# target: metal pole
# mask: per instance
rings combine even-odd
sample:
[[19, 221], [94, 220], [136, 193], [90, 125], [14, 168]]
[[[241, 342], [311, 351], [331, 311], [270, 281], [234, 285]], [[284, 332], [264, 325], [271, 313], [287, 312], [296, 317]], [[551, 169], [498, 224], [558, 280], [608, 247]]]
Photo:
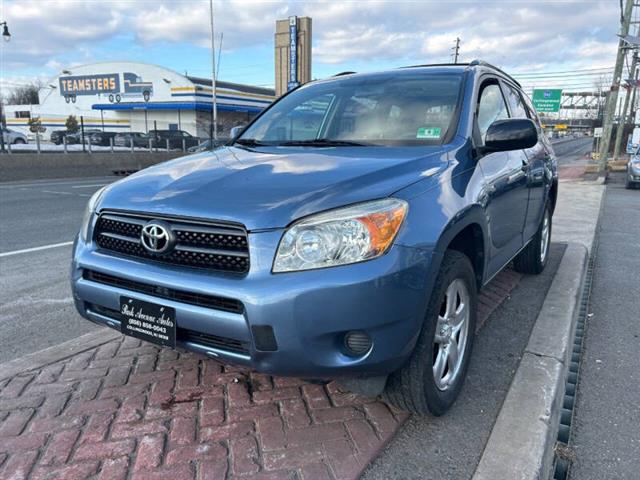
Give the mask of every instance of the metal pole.
[[85, 145], [84, 126], [84, 122], [82, 114], [81, 117], [81, 137], [82, 149], [84, 153], [85, 151]]
[[63, 147], [64, 153], [68, 153], [67, 149], [67, 145], [66, 134], [62, 137], [63, 143]]
[[36, 141], [37, 153], [40, 154], [40, 139], [39, 132], [36, 132]]
[[[5, 125], [4, 110], [3, 106], [2, 93], [1, 88], [0, 89], [0, 150], [3, 154], [5, 151], [4, 131]], [[1, 82], [0, 83], [0, 87], [1, 87]]]
[[111, 153], [114, 153], [114, 146], [113, 137], [109, 138], [109, 140]]
[[[600, 156], [598, 166], [598, 172], [605, 172], [607, 165], [607, 159], [611, 140], [614, 117], [618, 99], [618, 92], [620, 85], [625, 53], [625, 42], [620, 38], [612, 83], [605, 109], [603, 125], [603, 134], [600, 147]], [[628, 34], [635, 0], [627, 0], [624, 11], [621, 28], [621, 36], [623, 37]]]
[[209, 0], [210, 6], [210, 18], [211, 40], [212, 68], [212, 124], [213, 138], [217, 140], [217, 106], [216, 83], [216, 63], [215, 40], [214, 19], [213, 0]]
[[[617, 160], [619, 158], [623, 136], [626, 125], [627, 115], [632, 94], [632, 89], [635, 90], [635, 84], [631, 85], [625, 96], [624, 105], [619, 119], [614, 148], [613, 160]], [[630, 71], [632, 79], [636, 79], [637, 75], [636, 68], [637, 68], [638, 56], [637, 51], [633, 56]]]

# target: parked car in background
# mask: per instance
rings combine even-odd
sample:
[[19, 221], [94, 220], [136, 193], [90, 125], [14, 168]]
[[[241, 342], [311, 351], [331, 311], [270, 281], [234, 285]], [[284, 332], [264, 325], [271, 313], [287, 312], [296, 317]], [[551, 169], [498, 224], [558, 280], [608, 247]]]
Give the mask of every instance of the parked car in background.
[[89, 138], [90, 144], [98, 146], [111, 146], [111, 141], [117, 134], [117, 132], [110, 132], [103, 131], [97, 132], [92, 134]]
[[190, 153], [197, 153], [210, 150], [213, 150], [222, 146], [229, 142], [229, 139], [220, 139], [216, 140], [210, 139], [211, 140], [206, 140], [200, 143], [199, 145], [188, 148], [187, 151]]
[[145, 133], [141, 132], [120, 132], [115, 135], [114, 140], [114, 145], [121, 147], [131, 147], [133, 143], [133, 147], [148, 147], [148, 143], [149, 137]]
[[[68, 133], [66, 136], [67, 144], [78, 144], [82, 143], [82, 133], [80, 130], [74, 133]], [[98, 129], [85, 129], [84, 132], [85, 143], [88, 143], [90, 138], [92, 134], [102, 132]]]
[[5, 144], [24, 144], [28, 143], [27, 136], [20, 132], [6, 128], [2, 128], [2, 133]]
[[150, 130], [148, 135], [152, 142], [152, 146], [155, 148], [166, 148], [168, 139], [170, 149], [182, 149], [184, 144], [185, 149], [196, 146], [200, 143], [200, 139], [191, 135], [188, 132], [180, 130]]
[[640, 147], [638, 147], [635, 152], [635, 153], [631, 155], [629, 160], [627, 164], [626, 175], [626, 180], [625, 185], [627, 189], [636, 188], [640, 185]]
[[56, 145], [59, 145], [63, 143], [64, 139], [68, 134], [68, 130], [54, 130], [53, 132], [52, 130], [50, 137], [50, 141]]
[[263, 373], [313, 379], [337, 379], [350, 390], [384, 398], [404, 411], [442, 415], [452, 406], [464, 383], [476, 330], [479, 291], [510, 262], [518, 273], [537, 274], [544, 270], [549, 258], [552, 221], [558, 190], [557, 160], [532, 104], [517, 81], [503, 71], [479, 60], [467, 64], [420, 66], [366, 74], [349, 74], [309, 83], [277, 99], [230, 144], [215, 151], [155, 165], [99, 190], [89, 201], [74, 248], [71, 276], [74, 304], [83, 317], [148, 342], [191, 350]]

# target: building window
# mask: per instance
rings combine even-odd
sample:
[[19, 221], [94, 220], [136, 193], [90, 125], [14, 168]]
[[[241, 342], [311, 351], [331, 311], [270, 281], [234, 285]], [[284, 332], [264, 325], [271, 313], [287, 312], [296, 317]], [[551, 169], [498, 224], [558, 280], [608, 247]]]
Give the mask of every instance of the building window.
[[30, 111], [15, 111], [15, 118], [30, 118]]

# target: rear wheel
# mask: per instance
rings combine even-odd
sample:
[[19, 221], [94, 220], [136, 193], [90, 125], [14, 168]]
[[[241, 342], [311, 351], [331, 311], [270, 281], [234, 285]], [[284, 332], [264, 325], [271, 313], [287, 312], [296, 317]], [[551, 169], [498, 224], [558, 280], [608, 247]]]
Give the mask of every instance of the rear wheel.
[[26, 143], [24, 139], [20, 138], [17, 138], [14, 142], [14, 144], [24, 144]]
[[542, 219], [537, 232], [527, 246], [518, 254], [514, 260], [514, 269], [520, 273], [529, 274], [538, 274], [542, 272], [547, 264], [551, 237], [552, 223], [552, 218], [549, 206], [547, 205]]
[[456, 251], [446, 251], [427, 309], [422, 329], [412, 355], [404, 366], [389, 377], [383, 396], [390, 403], [401, 409], [418, 414], [430, 414], [437, 416], [444, 414], [456, 400], [465, 378], [475, 333], [477, 302], [477, 294], [474, 271], [470, 261], [465, 255]]

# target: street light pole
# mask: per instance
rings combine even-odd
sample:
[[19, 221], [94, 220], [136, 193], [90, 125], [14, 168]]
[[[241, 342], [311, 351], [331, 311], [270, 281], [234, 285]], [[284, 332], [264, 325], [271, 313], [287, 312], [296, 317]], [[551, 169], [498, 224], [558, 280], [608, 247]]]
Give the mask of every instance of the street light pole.
[[[1, 81], [0, 83], [0, 152], [5, 153], [5, 145], [4, 136], [5, 120], [3, 104], [3, 100], [1, 86]], [[0, 24], [3, 27], [2, 32], [2, 36], [5, 42], [9, 42], [11, 38], [11, 35], [8, 28], [7, 22], [3, 20]], [[0, 56], [4, 57], [4, 51], [0, 55]]]
[[213, 0], [209, 0], [210, 6], [210, 18], [211, 40], [212, 69], [212, 123], [213, 139], [217, 140], [218, 137], [217, 132], [217, 106], [216, 83], [217, 72], [216, 71], [216, 63], [215, 40], [214, 19]]
[[635, 83], [633, 81], [638, 79], [637, 73], [638, 53], [634, 52], [630, 70], [630, 79], [632, 84], [629, 86], [629, 90], [626, 93], [623, 107], [620, 115], [615, 139], [613, 159], [617, 160], [620, 154], [624, 131], [626, 126], [627, 115], [632, 94], [636, 87]]
[[[611, 140], [615, 112], [618, 100], [618, 91], [620, 87], [622, 71], [623, 67], [626, 49], [626, 42], [621, 38], [619, 43], [618, 50], [612, 83], [606, 104], [603, 122], [603, 133], [600, 146], [598, 169], [599, 172], [605, 172], [607, 165], [607, 158]], [[622, 38], [628, 35], [635, 0], [627, 0], [622, 18], [621, 33]]]

